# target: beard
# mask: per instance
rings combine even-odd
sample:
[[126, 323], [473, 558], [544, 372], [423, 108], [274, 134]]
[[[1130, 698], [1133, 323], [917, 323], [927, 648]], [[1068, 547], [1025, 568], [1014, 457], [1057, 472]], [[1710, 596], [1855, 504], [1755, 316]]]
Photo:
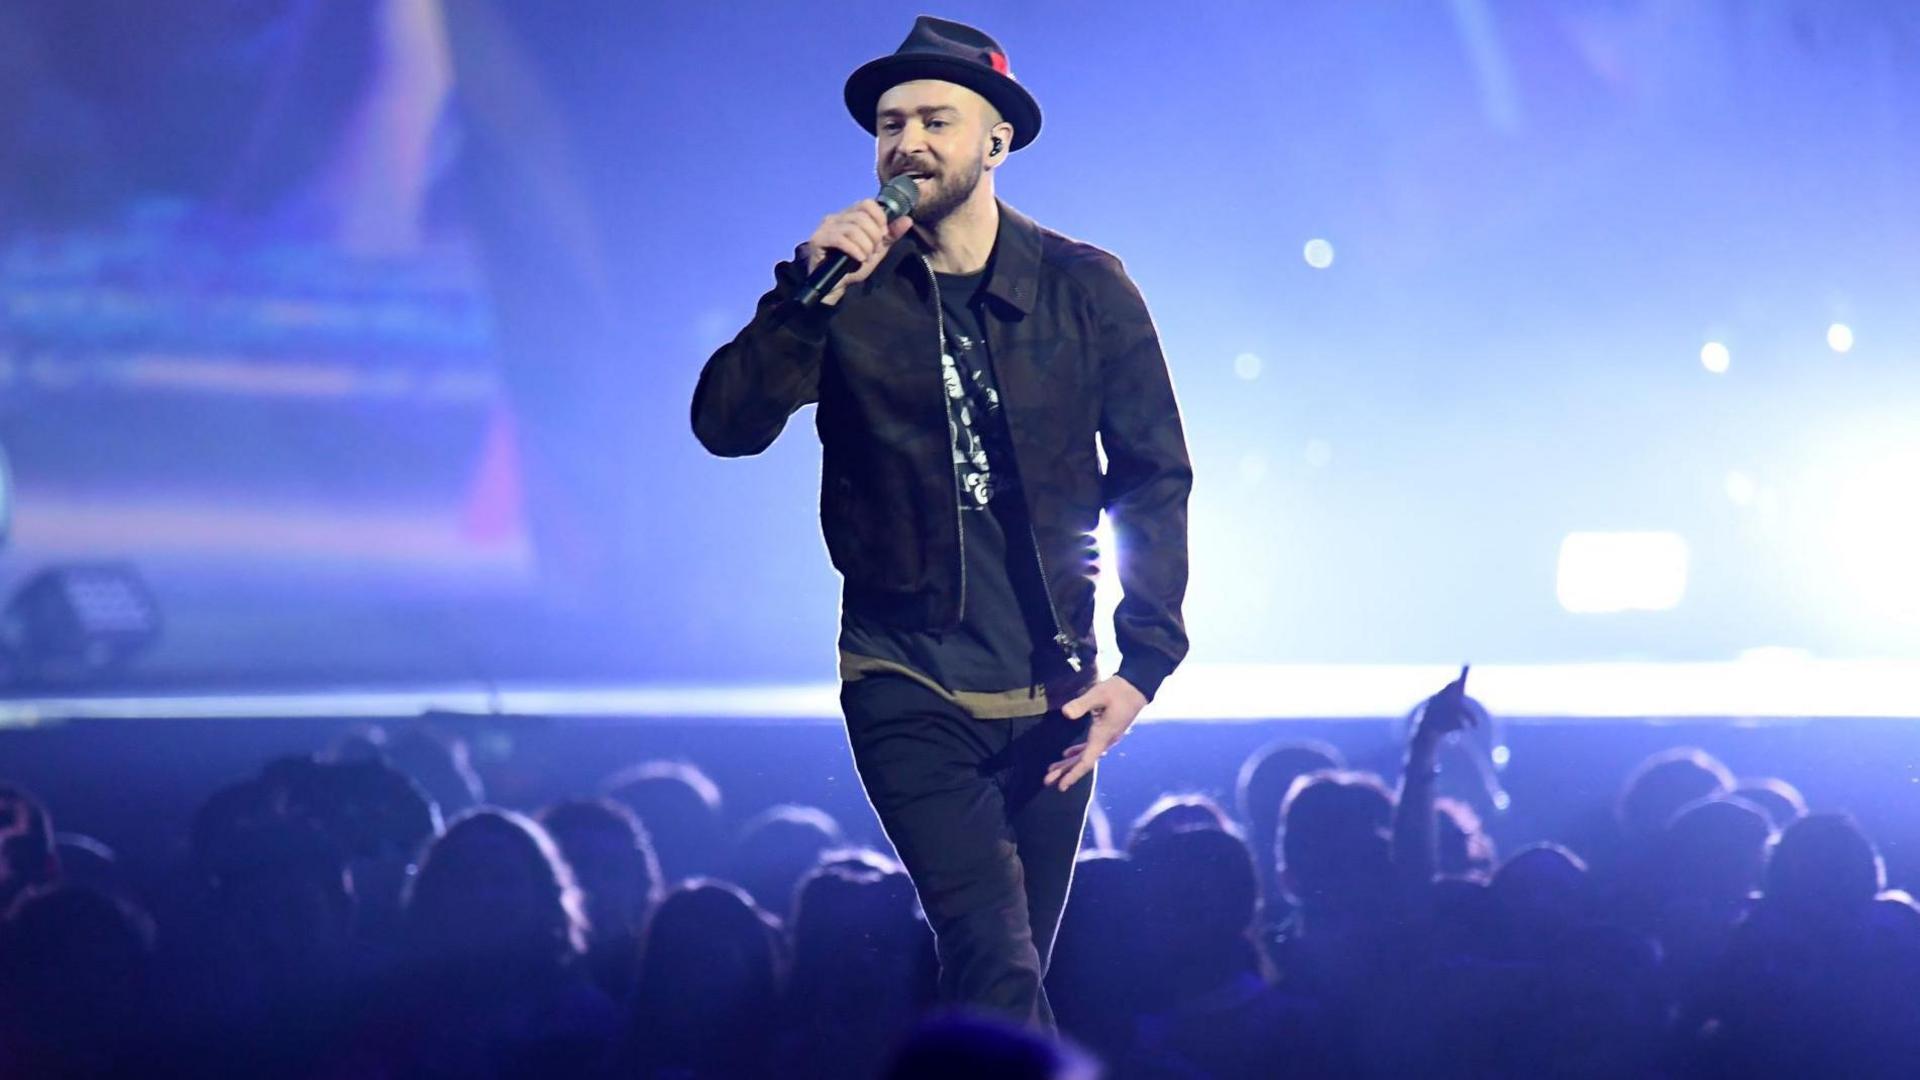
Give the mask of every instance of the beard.
[[[934, 171], [928, 180], [920, 181], [921, 197], [912, 215], [915, 225], [935, 226], [969, 199], [978, 186], [984, 172], [984, 156], [977, 154], [970, 160], [950, 169]], [[904, 163], [895, 167], [890, 174], [896, 176], [904, 172], [918, 171], [913, 163]], [[889, 177], [881, 177], [883, 182]]]

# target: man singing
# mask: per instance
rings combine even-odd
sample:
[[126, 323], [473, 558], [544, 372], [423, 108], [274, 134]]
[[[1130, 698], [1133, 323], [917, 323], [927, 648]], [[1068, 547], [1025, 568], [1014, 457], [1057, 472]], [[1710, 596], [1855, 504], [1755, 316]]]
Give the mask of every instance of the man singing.
[[[833, 564], [844, 578], [840, 639], [841, 701], [857, 770], [882, 824], [913, 880], [937, 939], [943, 991], [951, 1001], [999, 1010], [1044, 1027], [1053, 1019], [1041, 984], [1072, 876], [1097, 761], [1121, 738], [1188, 649], [1180, 610], [1187, 579], [1186, 508], [1192, 475], [1176, 400], [1156, 332], [1140, 295], [1112, 254], [1043, 228], [996, 199], [996, 172], [1039, 134], [1042, 113], [991, 36], [961, 24], [922, 16], [899, 49], [854, 71], [844, 95], [854, 119], [874, 136], [879, 180], [912, 177], [919, 193], [914, 214], [891, 221], [873, 199], [827, 216], [791, 260], [780, 263], [751, 323], [707, 361], [693, 398], [692, 427], [707, 450], [728, 457], [765, 450], [797, 409], [814, 402], [823, 455], [821, 522]], [[1123, 595], [1113, 627], [1123, 662], [1108, 679], [1094, 673], [1094, 528], [1103, 509], [1113, 523]], [[808, 276], [833, 251], [848, 254], [858, 266], [814, 307], [796, 302]]]

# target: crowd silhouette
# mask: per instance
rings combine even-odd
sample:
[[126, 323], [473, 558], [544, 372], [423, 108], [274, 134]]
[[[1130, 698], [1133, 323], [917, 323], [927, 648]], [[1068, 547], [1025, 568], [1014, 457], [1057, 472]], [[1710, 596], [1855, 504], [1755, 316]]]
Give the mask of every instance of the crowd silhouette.
[[1876, 845], [1847, 814], [1810, 807], [1786, 779], [1737, 777], [1705, 751], [1683, 746], [1651, 756], [1621, 782], [1610, 835], [1499, 853], [1471, 805], [1438, 795], [1445, 745], [1484, 717], [1454, 683], [1417, 710], [1397, 778], [1350, 768], [1332, 745], [1279, 740], [1247, 758], [1231, 799], [1168, 793], [1114, 839], [1093, 819], [1047, 977], [1059, 1035], [950, 1009], [939, 999], [936, 954], [910, 880], [887, 853], [848, 844], [842, 824], [818, 808], [779, 804], [730, 829], [722, 790], [689, 761], [646, 761], [610, 774], [598, 790], [523, 812], [490, 804], [460, 741], [425, 727], [358, 731], [317, 755], [281, 759], [204, 799], [170, 880], [138, 894], [114, 874], [114, 852], [54, 827], [57, 811], [15, 786], [0, 791], [0, 1076], [847, 1078], [874, 1077], [1893, 1077], [1920, 1069], [1920, 906], [1888, 885]]

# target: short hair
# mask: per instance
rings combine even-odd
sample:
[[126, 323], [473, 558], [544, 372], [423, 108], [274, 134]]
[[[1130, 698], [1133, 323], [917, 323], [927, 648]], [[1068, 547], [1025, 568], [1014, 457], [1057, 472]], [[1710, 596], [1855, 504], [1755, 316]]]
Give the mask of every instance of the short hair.
[[1587, 864], [1573, 851], [1559, 844], [1543, 842], [1525, 846], [1506, 860], [1492, 876], [1489, 887], [1495, 902], [1510, 909], [1555, 911], [1568, 915], [1580, 914], [1588, 897], [1590, 878]]
[[1660, 884], [1694, 893], [1698, 899], [1740, 900], [1749, 895], [1760, 883], [1768, 845], [1774, 833], [1770, 822], [1759, 808], [1739, 797], [1720, 795], [1694, 801], [1676, 813], [1657, 843], [1663, 857]]
[[1391, 860], [1391, 830], [1395, 799], [1378, 775], [1344, 770], [1325, 770], [1298, 778], [1284, 803], [1280, 849], [1283, 867], [1300, 898], [1316, 892], [1339, 891], [1342, 885], [1362, 885], [1355, 872], [1378, 871]]
[[1872, 901], [1885, 885], [1884, 865], [1877, 849], [1851, 816], [1838, 813], [1818, 813], [1802, 819], [1781, 832], [1772, 845], [1765, 873], [1764, 897], [1803, 914], [1836, 914], [1863, 907]]
[[726, 841], [722, 826], [723, 801], [719, 786], [698, 766], [686, 761], [653, 760], [632, 765], [610, 776], [603, 786], [603, 793], [629, 806], [646, 826], [665, 877], [670, 880], [689, 877], [713, 868], [714, 860], [723, 852]]
[[1659, 834], [1680, 808], [1699, 799], [1732, 791], [1734, 784], [1732, 773], [1715, 756], [1698, 747], [1687, 746], [1673, 748], [1650, 755], [1636, 766], [1623, 783], [1616, 805], [1618, 821], [1627, 834], [1644, 837]]
[[1773, 828], [1777, 831], [1807, 815], [1809, 811], [1806, 799], [1796, 786], [1783, 779], [1775, 777], [1742, 778], [1732, 793], [1753, 803], [1767, 815]]
[[1217, 800], [1203, 793], [1167, 793], [1160, 796], [1133, 822], [1129, 832], [1128, 849], [1133, 849], [1144, 837], [1195, 827], [1214, 829], [1236, 837], [1240, 837], [1240, 829]]
[[1248, 932], [1259, 910], [1260, 888], [1251, 854], [1240, 837], [1219, 829], [1201, 826], [1148, 833], [1130, 847], [1128, 857], [1139, 877], [1141, 911], [1149, 923], [1184, 939], [1236, 937]]
[[1320, 740], [1281, 739], [1269, 742], [1252, 753], [1243, 763], [1238, 773], [1235, 787], [1236, 803], [1241, 816], [1258, 833], [1264, 829], [1270, 832], [1277, 824], [1281, 806], [1294, 782], [1301, 776], [1322, 770], [1344, 768], [1346, 763], [1340, 751], [1331, 744]]

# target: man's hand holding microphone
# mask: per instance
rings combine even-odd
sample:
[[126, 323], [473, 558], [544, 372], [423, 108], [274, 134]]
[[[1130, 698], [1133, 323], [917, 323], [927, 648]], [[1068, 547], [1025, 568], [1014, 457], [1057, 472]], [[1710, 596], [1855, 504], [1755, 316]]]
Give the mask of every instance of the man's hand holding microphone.
[[918, 200], [918, 188], [910, 177], [901, 175], [885, 185], [877, 196], [825, 217], [807, 241], [808, 280], [795, 299], [802, 307], [837, 304], [847, 287], [865, 280], [880, 263], [892, 245], [912, 228], [911, 214]]

